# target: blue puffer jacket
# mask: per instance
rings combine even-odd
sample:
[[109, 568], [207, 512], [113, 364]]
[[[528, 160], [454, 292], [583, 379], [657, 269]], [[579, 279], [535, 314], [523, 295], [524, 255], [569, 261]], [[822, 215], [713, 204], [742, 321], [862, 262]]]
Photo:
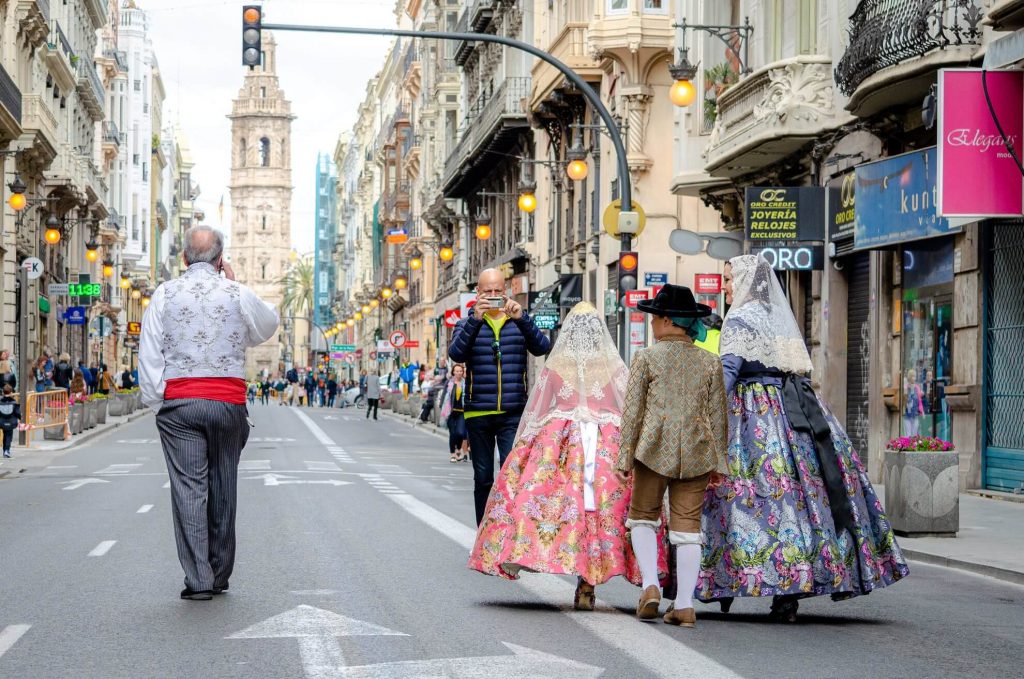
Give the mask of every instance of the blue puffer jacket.
[[490, 411], [521, 412], [525, 407], [528, 395], [527, 372], [527, 351], [536, 356], [544, 356], [551, 348], [550, 340], [537, 327], [525, 311], [519, 320], [509, 318], [502, 327], [499, 337], [501, 357], [500, 364], [496, 359], [496, 353], [492, 346], [495, 340], [494, 334], [489, 324], [472, 316], [457, 324], [448, 352], [451, 359], [466, 365], [465, 412]]

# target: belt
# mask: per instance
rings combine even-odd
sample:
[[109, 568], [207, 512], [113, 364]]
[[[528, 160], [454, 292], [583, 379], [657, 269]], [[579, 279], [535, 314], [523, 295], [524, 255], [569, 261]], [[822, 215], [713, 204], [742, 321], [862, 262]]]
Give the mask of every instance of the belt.
[[837, 536], [844, 530], [849, 530], [856, 546], [855, 524], [852, 505], [846, 490], [833, 441], [830, 428], [808, 378], [790, 375], [784, 380], [783, 397], [786, 414], [793, 429], [811, 435], [818, 458], [822, 478], [825, 485]]

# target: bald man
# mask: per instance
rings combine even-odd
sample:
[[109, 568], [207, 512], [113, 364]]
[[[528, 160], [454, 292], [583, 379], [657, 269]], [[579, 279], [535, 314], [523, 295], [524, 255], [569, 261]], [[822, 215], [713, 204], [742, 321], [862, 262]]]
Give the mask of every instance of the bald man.
[[543, 357], [550, 349], [550, 342], [519, 304], [506, 295], [504, 275], [497, 269], [485, 269], [479, 275], [476, 300], [469, 318], [460, 321], [455, 330], [449, 348], [449, 356], [454, 361], [466, 365], [465, 419], [474, 471], [474, 494], [477, 525], [481, 522], [494, 478], [494, 449], [498, 448], [500, 463], [504, 463], [511, 449], [528, 394], [527, 373], [527, 353]]

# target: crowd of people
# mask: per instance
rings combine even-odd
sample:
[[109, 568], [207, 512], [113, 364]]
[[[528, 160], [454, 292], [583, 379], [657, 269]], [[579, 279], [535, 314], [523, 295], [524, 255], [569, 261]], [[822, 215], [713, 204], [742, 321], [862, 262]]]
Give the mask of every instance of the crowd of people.
[[[826, 595], [840, 601], [897, 583], [910, 573], [884, 510], [845, 431], [811, 386], [811, 360], [790, 305], [770, 264], [761, 255], [734, 257], [726, 267], [724, 285], [729, 312], [718, 327], [710, 308], [696, 302], [690, 288], [668, 284], [653, 299], [640, 302], [637, 310], [650, 314], [655, 345], [638, 351], [627, 369], [598, 311], [586, 302], [576, 306], [563, 322], [553, 347], [520, 306], [504, 295], [504, 282], [498, 270], [481, 272], [475, 311], [456, 327], [448, 355], [456, 363], [443, 400], [455, 459], [465, 438], [473, 464], [478, 533], [468, 566], [483, 573], [514, 580], [523, 571], [577, 576], [576, 609], [593, 610], [596, 586], [620, 575], [641, 588], [636, 617], [650, 621], [659, 618], [662, 598], [673, 600], [662, 617], [666, 624], [696, 626], [694, 601], [715, 602], [727, 613], [736, 597], [771, 597], [770, 619], [795, 622], [800, 599]], [[534, 385], [527, 390], [525, 354], [548, 355]], [[502, 466], [494, 479], [495, 446]]]

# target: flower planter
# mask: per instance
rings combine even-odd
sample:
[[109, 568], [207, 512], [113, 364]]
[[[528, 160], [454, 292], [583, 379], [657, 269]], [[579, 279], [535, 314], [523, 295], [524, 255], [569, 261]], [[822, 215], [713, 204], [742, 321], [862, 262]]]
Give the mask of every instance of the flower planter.
[[111, 395], [108, 399], [108, 414], [111, 416], [122, 416], [127, 414], [127, 401], [118, 395]]
[[84, 403], [85, 409], [85, 429], [93, 429], [97, 424], [97, 420], [98, 416], [97, 411], [97, 405], [95, 401]]
[[955, 537], [959, 527], [959, 483], [958, 454], [954, 451], [939, 452], [933, 451], [899, 451], [888, 449], [885, 454], [884, 464], [885, 480], [885, 510], [896, 535], [912, 537], [931, 536]]
[[97, 418], [97, 424], [105, 424], [107, 415], [107, 399], [96, 399], [92, 402], [96, 404]]
[[85, 414], [85, 408], [84, 404], [73, 404], [69, 410], [69, 425], [72, 435], [81, 434], [84, 428]]

